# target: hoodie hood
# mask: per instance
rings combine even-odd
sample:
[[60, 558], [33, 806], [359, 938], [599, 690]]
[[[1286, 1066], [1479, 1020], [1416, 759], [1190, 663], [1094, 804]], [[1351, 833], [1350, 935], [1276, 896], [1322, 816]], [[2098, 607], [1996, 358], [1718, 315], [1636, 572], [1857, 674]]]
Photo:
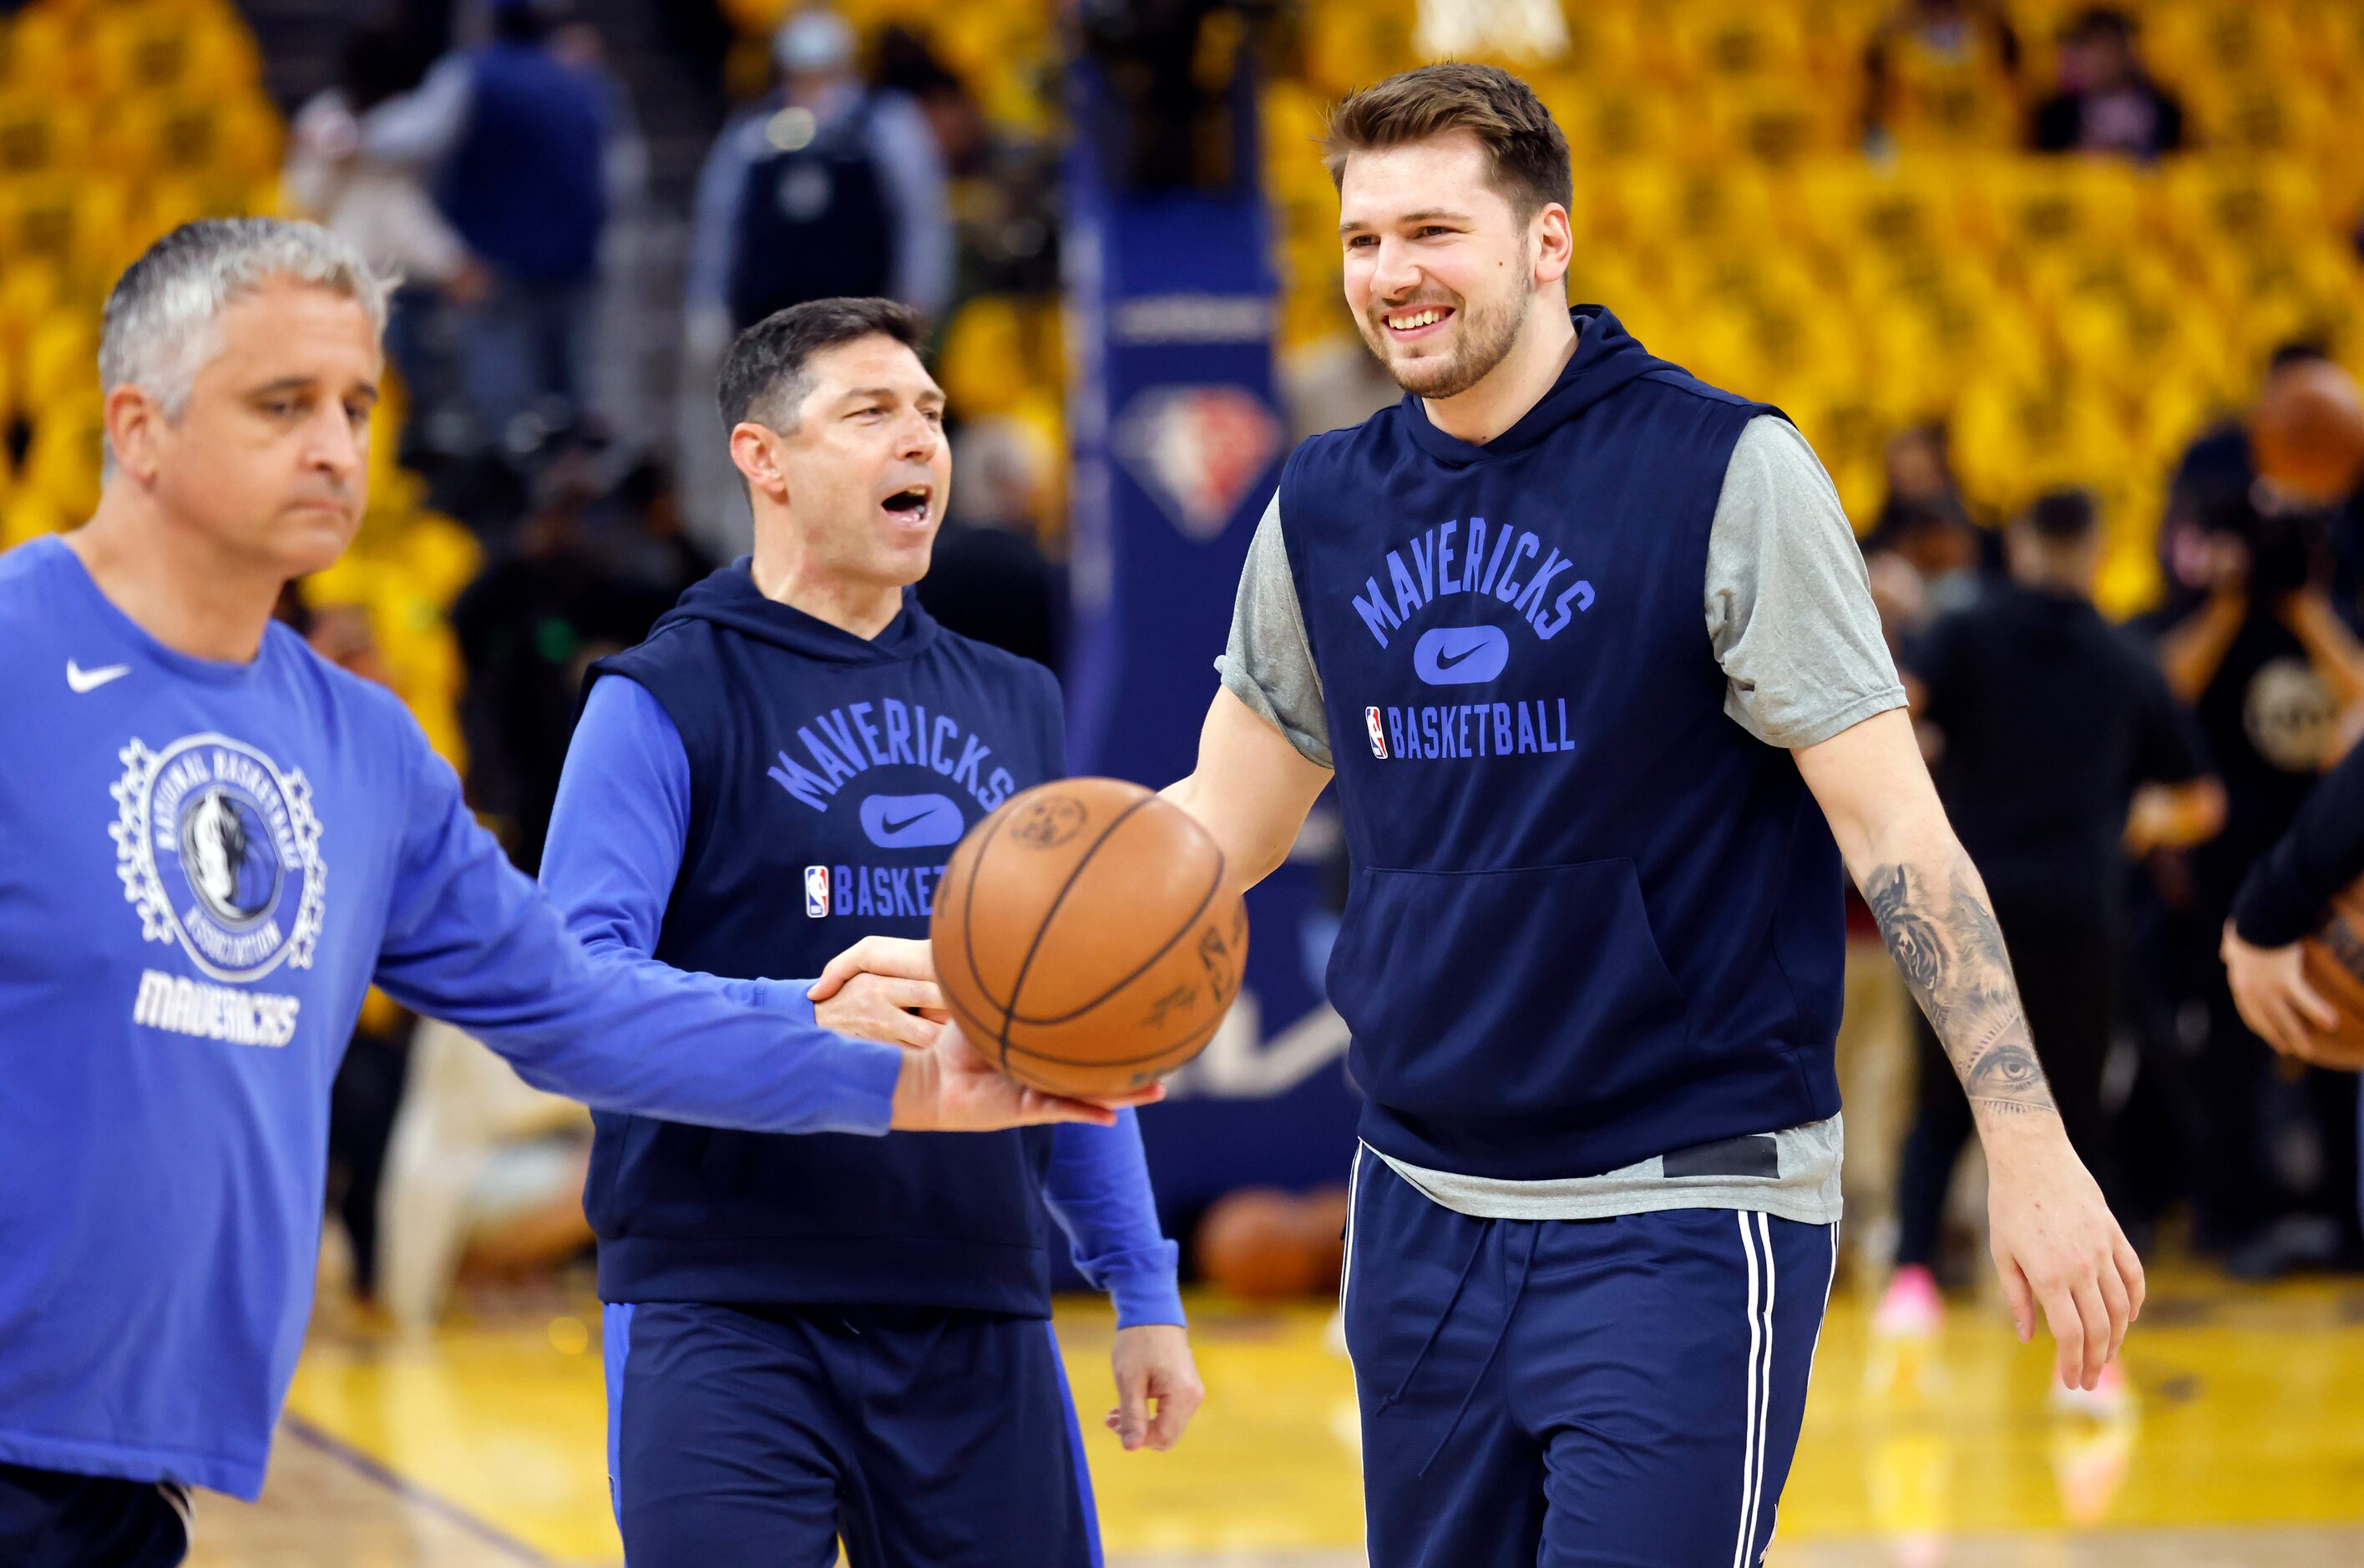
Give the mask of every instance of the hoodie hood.
[[1578, 336], [1577, 349], [1551, 388], [1511, 427], [1484, 446], [1470, 443], [1439, 429], [1429, 420], [1422, 397], [1408, 393], [1402, 400], [1407, 428], [1415, 441], [1431, 455], [1447, 463], [1468, 464], [1494, 454], [1520, 450], [1537, 442], [1555, 428], [1636, 379], [1656, 371], [1678, 369], [1650, 354], [1604, 306], [1588, 304], [1576, 306], [1569, 313]]
[[752, 581], [751, 556], [742, 556], [689, 588], [674, 607], [656, 621], [652, 637], [682, 621], [707, 621], [819, 661], [851, 665], [886, 663], [916, 657], [933, 640], [939, 626], [920, 606], [913, 588], [904, 588], [901, 612], [875, 638], [866, 639], [793, 607], [765, 597]]

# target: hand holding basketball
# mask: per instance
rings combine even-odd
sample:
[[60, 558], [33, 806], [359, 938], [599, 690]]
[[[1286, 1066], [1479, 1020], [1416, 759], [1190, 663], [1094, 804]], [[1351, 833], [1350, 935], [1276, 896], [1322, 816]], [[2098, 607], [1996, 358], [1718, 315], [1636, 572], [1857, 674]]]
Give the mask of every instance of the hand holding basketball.
[[966, 1040], [956, 1024], [942, 1025], [931, 1046], [906, 1053], [894, 1092], [889, 1128], [900, 1131], [993, 1131], [1025, 1126], [1069, 1122], [1113, 1126], [1116, 1109], [1153, 1103], [1164, 1096], [1163, 1085], [1154, 1084], [1130, 1093], [1088, 1100], [1071, 1098], [1028, 1087], [1001, 1073]]

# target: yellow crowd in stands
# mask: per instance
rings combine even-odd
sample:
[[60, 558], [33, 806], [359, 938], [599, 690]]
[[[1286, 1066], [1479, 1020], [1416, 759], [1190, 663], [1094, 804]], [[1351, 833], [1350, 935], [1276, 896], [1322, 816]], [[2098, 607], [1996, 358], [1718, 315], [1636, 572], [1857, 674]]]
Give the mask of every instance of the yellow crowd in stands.
[[[23, 439], [21, 462], [0, 451], [0, 549], [81, 522], [97, 504], [102, 454], [96, 358], [99, 310], [111, 281], [159, 235], [192, 217], [280, 212], [284, 123], [262, 86], [254, 38], [229, 0], [39, 0], [0, 24], [0, 425]], [[371, 455], [371, 511], [355, 549], [336, 567], [303, 585], [312, 604], [364, 606], [389, 675], [444, 756], [459, 761], [458, 659], [442, 611], [477, 569], [476, 545], [463, 528], [420, 507], [418, 482], [392, 461], [402, 411], [398, 386], [380, 415]]]
[[[1984, 44], [1948, 53], [1892, 31], [1887, 102], [1868, 106], [1864, 50], [1899, 9], [1888, 0], [1588, 0], [1556, 9], [1566, 36], [1500, 46], [1567, 128], [1575, 159], [1578, 255], [1571, 292], [1611, 306], [1647, 344], [1712, 380], [1780, 404], [1816, 443], [1859, 525], [1879, 506], [1881, 444], [1903, 424], [1946, 417], [1971, 499], [2001, 515], [2051, 484], [2084, 483], [2102, 498], [2113, 544], [2103, 599], [2128, 611], [2157, 593], [2151, 539], [2172, 459], [2199, 426], [2243, 403], [2275, 342], [2312, 335], [2358, 363], [2364, 285], [2352, 239], [2364, 201], [2364, 163], [2338, 106], [2364, 102], [2364, 7], [2343, 0], [2136, 0], [2145, 59], [2187, 107], [2194, 150], [2153, 167], [2020, 153], [2024, 112], [2052, 80], [2052, 41], [2071, 0], [2028, 0], [2005, 7], [2024, 51], [2015, 80]], [[0, 417], [23, 447], [0, 459], [0, 547], [76, 522], [95, 505], [99, 477], [96, 317], [106, 284], [159, 232], [200, 214], [279, 211], [283, 125], [262, 89], [254, 39], [228, 0], [39, 0], [0, 25]], [[1313, 350], [1352, 331], [1338, 294], [1334, 196], [1314, 149], [1326, 106], [1346, 91], [1415, 62], [1452, 17], [1536, 17], [1550, 0], [1310, 0], [1277, 40], [1262, 123], [1285, 355]], [[316, 602], [366, 605], [394, 678], [445, 754], [456, 757], [456, 660], [440, 612], [477, 564], [465, 531], [420, 507], [418, 484], [392, 462], [399, 388], [373, 444], [372, 514], [353, 555], [306, 586]], [[846, 0], [841, 8], [866, 35], [898, 22], [925, 34], [1007, 135], [1055, 136], [1059, 32], [1045, 0]], [[1057, 449], [1063, 358], [1054, 301], [971, 299], [944, 332], [942, 378], [965, 414], [1015, 417]], [[786, 0], [722, 0], [742, 34], [740, 74], [761, 79], [763, 41]], [[1887, 129], [1883, 157], [1861, 151], [1868, 108]]]
[[[2353, 120], [2333, 107], [2364, 102], [2364, 7], [2336, 0], [2131, 0], [2146, 62], [2185, 106], [2192, 150], [2152, 165], [2023, 152], [2026, 113], [2054, 83], [2054, 39], [2083, 0], [2005, 5], [2024, 53], [2015, 82], [1988, 39], [1949, 54], [1892, 31], [1887, 102], [1868, 105], [1865, 50], [1901, 7], [1890, 0], [1589, 0], [1563, 7], [1568, 48], [1556, 61], [1496, 55], [1533, 82], [1572, 142], [1578, 255], [1570, 292], [1609, 305], [1648, 346], [1712, 381], [1779, 404], [1816, 444], [1860, 528], [1883, 499], [1880, 452], [1889, 434], [1911, 422], [1949, 418], [1957, 468], [1973, 503], [2003, 516], [2055, 484], [2085, 484], [2102, 501], [2113, 544], [2102, 598], [2123, 613], [2156, 596], [2155, 532], [2175, 458], [2197, 428], [2247, 401], [2274, 344], [2318, 337], [2357, 365], [2364, 283], [2352, 241], [2364, 192]], [[1298, 52], [1299, 73], [1266, 92], [1267, 168], [1281, 234], [1285, 343], [1302, 344], [1347, 328], [1339, 297], [1335, 195], [1311, 148], [1328, 103], [1415, 61], [1421, 17], [1411, 0], [1313, 0]], [[1863, 132], [1873, 112], [1888, 131], [1885, 155], [1866, 157]]]
[[[2027, 115], [2055, 82], [2056, 38], [2088, 0], [2013, 0], [1996, 6], [2020, 45], [2015, 72], [1990, 28], [1941, 48], [1905, 24], [1896, 0], [1307, 0], [1277, 29], [1261, 121], [1285, 355], [1318, 349], [1354, 330], [1339, 296], [1335, 196], [1315, 149], [1328, 105], [1440, 50], [1509, 65], [1529, 79], [1569, 136], [1576, 176], [1576, 297], [1608, 304], [1651, 348], [1718, 383], [1780, 404], [1815, 442], [1858, 527], [1868, 527], [1883, 497], [1881, 449], [1902, 426], [1947, 419], [1958, 473], [1973, 504], [2001, 517], [2054, 484], [2084, 484], [2101, 499], [2113, 546], [2101, 593], [2107, 608], [2130, 613], [2158, 595], [2154, 534], [2176, 455], [2200, 428], [2247, 402], [2275, 344], [2311, 337], [2364, 369], [2364, 284], [2353, 241], [2364, 206], [2364, 165], [2343, 106], [2364, 102], [2364, 7], [2347, 0], [2128, 0], [2146, 64], [2185, 106], [2189, 150], [2153, 165], [2024, 152]], [[926, 33], [1007, 130], [1040, 135], [1055, 102], [1054, 7], [1031, 0], [846, 0], [840, 9], [867, 33], [895, 23]], [[948, 386], [1046, 386], [1062, 374], [1055, 325], [1021, 301], [971, 299], [946, 329], [942, 370]], [[754, 53], [790, 0], [725, 0]], [[1872, 103], [1866, 54], [1884, 42], [1885, 91]]]

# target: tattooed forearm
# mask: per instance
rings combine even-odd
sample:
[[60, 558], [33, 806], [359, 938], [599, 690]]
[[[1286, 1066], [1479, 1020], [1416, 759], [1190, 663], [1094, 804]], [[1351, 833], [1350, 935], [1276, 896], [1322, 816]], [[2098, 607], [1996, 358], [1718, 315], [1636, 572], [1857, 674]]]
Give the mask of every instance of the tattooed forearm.
[[1942, 893], [1919, 865], [1894, 864], [1877, 866], [1863, 881], [1864, 893], [1893, 957], [1943, 1044], [1974, 1107], [2001, 1114], [2055, 1112], [2056, 1106], [2034, 1049], [2001, 930], [1981, 889], [1969, 874], [1967, 857], [1958, 858]]

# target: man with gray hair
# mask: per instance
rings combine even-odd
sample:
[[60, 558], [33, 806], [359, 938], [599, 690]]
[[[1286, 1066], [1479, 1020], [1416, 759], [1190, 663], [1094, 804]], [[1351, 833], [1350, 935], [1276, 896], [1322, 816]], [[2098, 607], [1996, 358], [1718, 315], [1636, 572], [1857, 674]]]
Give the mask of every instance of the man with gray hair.
[[588, 955], [466, 809], [455, 777], [392, 695], [325, 662], [270, 617], [284, 583], [333, 562], [361, 522], [385, 287], [344, 244], [309, 224], [246, 218], [190, 224], [162, 238], [121, 277], [106, 304], [101, 353], [109, 477], [88, 525], [0, 557], [0, 704], [18, 741], [0, 760], [0, 828], [13, 850], [0, 881], [0, 1562], [173, 1564], [187, 1551], [188, 1485], [255, 1498], [307, 1320], [323, 1193], [329, 1087], [368, 985], [470, 1030], [536, 1084], [606, 1108], [756, 1132], [987, 1130], [1059, 1120], [1114, 1124], [1112, 1109], [1019, 1089], [947, 1027], [926, 1050], [844, 1038], [833, 1025], [885, 1035], [875, 996], [813, 1005], [797, 986], [699, 975]]

